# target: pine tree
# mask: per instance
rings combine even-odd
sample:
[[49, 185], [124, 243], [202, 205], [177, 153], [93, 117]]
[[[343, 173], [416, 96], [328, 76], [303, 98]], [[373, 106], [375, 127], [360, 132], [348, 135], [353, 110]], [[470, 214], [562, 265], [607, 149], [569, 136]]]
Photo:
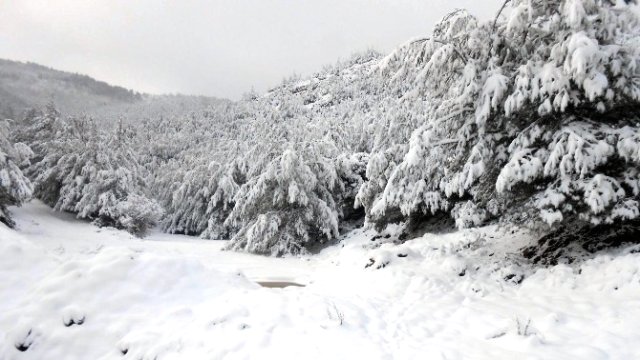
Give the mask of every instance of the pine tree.
[[15, 127], [12, 140], [16, 143], [22, 143], [28, 146], [33, 153], [31, 158], [29, 158], [29, 163], [35, 163], [40, 161], [44, 158], [46, 149], [47, 143], [53, 140], [58, 130], [60, 119], [60, 113], [53, 103], [48, 103], [43, 110], [33, 108], [27, 111], [21, 121]]
[[7, 206], [18, 206], [31, 197], [32, 191], [32, 187], [31, 183], [25, 175], [21, 171], [19, 165], [23, 161], [22, 157], [27, 153], [28, 148], [19, 151], [14, 144], [12, 144], [8, 138], [9, 134], [9, 127], [7, 121], [0, 121], [0, 221], [10, 227], [15, 225], [9, 214]]
[[437, 214], [449, 214], [460, 227], [477, 226], [495, 217], [535, 227], [544, 222], [559, 228], [577, 222], [577, 227], [626, 222], [638, 219], [637, 162], [635, 157], [639, 128], [638, 113], [640, 96], [638, 18], [623, 2], [591, 0], [535, 1], [508, 1], [508, 18], [497, 17], [495, 21], [481, 23], [464, 11], [455, 11], [437, 25], [432, 37], [407, 44], [381, 62], [381, 70], [389, 75], [401, 102], [428, 103], [429, 111], [424, 123], [413, 132], [403, 159], [397, 166], [384, 155], [391, 146], [371, 155], [369, 180], [361, 190], [361, 201], [367, 208], [370, 221], [384, 224], [417, 216], [427, 218]]
[[380, 70], [389, 80], [389, 86], [398, 98], [397, 115], [416, 113], [411, 108], [426, 108], [423, 124], [416, 126], [408, 142], [375, 148], [368, 165], [367, 180], [360, 190], [358, 201], [366, 207], [369, 222], [382, 227], [389, 223], [417, 219], [450, 217], [458, 227], [479, 226], [493, 219], [533, 228], [547, 243], [564, 244], [575, 240], [612, 242], [620, 233], [609, 229], [623, 228], [625, 234], [637, 234], [640, 227], [638, 182], [637, 135], [640, 131], [638, 115], [640, 94], [639, 33], [638, 19], [627, 4], [633, 2], [588, 0], [528, 1], [505, 1], [505, 8], [494, 21], [481, 23], [464, 11], [455, 11], [437, 25], [431, 38], [417, 40], [405, 45], [381, 61]]
[[35, 180], [37, 196], [57, 210], [76, 213], [78, 218], [91, 219], [97, 226], [112, 226], [123, 229], [140, 236], [151, 226], [157, 222], [162, 214], [162, 209], [154, 200], [150, 200], [144, 193], [145, 183], [140, 165], [135, 161], [135, 155], [127, 144], [131, 140], [125, 128], [120, 123], [115, 134], [106, 134], [98, 129], [92, 118], [84, 117], [71, 118], [63, 122], [61, 130], [56, 134], [56, 140], [48, 143], [45, 148], [46, 156], [33, 167], [33, 173], [39, 173]]
[[312, 146], [307, 158], [291, 147], [270, 162], [258, 177], [250, 179], [240, 189], [236, 197], [236, 204], [227, 221], [227, 225], [240, 228], [229, 244], [230, 249], [262, 254], [281, 255], [302, 253], [315, 244], [320, 244], [338, 236], [338, 225], [339, 215], [332, 194], [337, 182], [337, 174], [333, 165], [325, 161], [315, 151]]

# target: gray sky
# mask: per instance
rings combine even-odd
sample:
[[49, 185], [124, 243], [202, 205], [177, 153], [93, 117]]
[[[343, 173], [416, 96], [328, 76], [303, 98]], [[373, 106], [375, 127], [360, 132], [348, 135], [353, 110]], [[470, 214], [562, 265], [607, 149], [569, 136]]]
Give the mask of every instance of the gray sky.
[[413, 37], [428, 35], [434, 23], [453, 8], [466, 8], [483, 19], [494, 16], [502, 0], [205, 0], [0, 0], [0, 58], [35, 62], [58, 69], [86, 74], [101, 80], [145, 92], [198, 94], [238, 99], [242, 93], [254, 88], [260, 92], [279, 83], [283, 77], [293, 74], [309, 74], [354, 52], [372, 48], [386, 52]]

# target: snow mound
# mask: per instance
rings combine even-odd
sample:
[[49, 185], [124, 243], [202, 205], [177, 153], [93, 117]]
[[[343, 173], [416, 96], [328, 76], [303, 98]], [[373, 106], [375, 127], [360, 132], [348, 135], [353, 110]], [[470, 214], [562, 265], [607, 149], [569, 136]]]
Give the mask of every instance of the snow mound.
[[[226, 292], [257, 288], [256, 284], [239, 274], [219, 272], [197, 260], [106, 247], [87, 257], [79, 257], [63, 260], [54, 258], [47, 271], [39, 271], [39, 276], [23, 279], [28, 284], [20, 284], [20, 275], [27, 275], [45, 259], [37, 259], [33, 254], [44, 252], [11, 236], [5, 239], [7, 230], [3, 229], [1, 278], [13, 280], [13, 286], [3, 286], [3, 299], [13, 297], [9, 291], [13, 287], [26, 287], [17, 298], [23, 298], [8, 311], [4, 311], [0, 329], [0, 359], [67, 359], [113, 357], [128, 349], [126, 334], [149, 323], [156, 329], [176, 329], [176, 318], [191, 313], [191, 307], [219, 297]], [[154, 336], [148, 346], [158, 341]], [[24, 261], [29, 257], [35, 261]], [[11, 258], [20, 259], [12, 263]]]

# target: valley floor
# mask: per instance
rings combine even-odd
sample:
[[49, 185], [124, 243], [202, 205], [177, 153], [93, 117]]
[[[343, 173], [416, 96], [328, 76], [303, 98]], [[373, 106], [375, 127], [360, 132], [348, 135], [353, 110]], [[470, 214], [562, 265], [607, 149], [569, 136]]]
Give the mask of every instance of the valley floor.
[[[392, 244], [393, 232], [372, 241], [375, 233], [356, 230], [344, 236], [341, 242], [313, 256], [276, 259], [222, 251], [223, 243], [155, 232], [141, 240], [117, 230], [96, 228], [67, 214], [55, 213], [39, 202], [12, 209], [19, 227], [14, 231], [0, 225], [0, 359], [146, 359], [468, 359], [640, 359], [640, 246], [612, 250], [577, 264], [536, 269], [521, 259], [517, 250], [528, 242], [524, 235], [491, 228], [424, 237], [398, 245]], [[306, 287], [268, 288], [258, 286], [257, 281], [298, 282]]]

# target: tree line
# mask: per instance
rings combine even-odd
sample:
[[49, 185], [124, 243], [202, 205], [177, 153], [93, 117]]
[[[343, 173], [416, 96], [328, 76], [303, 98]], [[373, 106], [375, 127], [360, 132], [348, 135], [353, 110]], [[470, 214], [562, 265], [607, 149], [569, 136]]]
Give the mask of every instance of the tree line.
[[455, 10], [436, 25], [430, 37], [409, 41], [386, 56], [369, 50], [322, 70], [308, 78], [291, 77], [265, 94], [249, 93], [239, 102], [222, 103], [186, 115], [131, 113], [107, 124], [97, 124], [90, 116], [64, 117], [52, 106], [29, 112], [0, 133], [0, 220], [12, 224], [6, 206], [17, 205], [34, 195], [57, 210], [72, 212], [101, 226], [115, 226], [139, 235], [158, 222], [164, 231], [227, 240], [230, 249], [273, 255], [297, 254], [337, 238], [345, 226], [361, 221], [380, 230], [392, 223], [403, 223], [406, 230], [430, 224], [464, 228], [500, 223], [530, 228], [545, 239], [535, 254], [544, 255], [552, 239], [561, 247], [573, 241], [609, 241], [625, 234], [637, 234], [640, 227], [640, 43], [638, 19], [630, 7], [634, 1], [590, 0], [507, 0], [493, 21], [480, 21], [464, 10]]

